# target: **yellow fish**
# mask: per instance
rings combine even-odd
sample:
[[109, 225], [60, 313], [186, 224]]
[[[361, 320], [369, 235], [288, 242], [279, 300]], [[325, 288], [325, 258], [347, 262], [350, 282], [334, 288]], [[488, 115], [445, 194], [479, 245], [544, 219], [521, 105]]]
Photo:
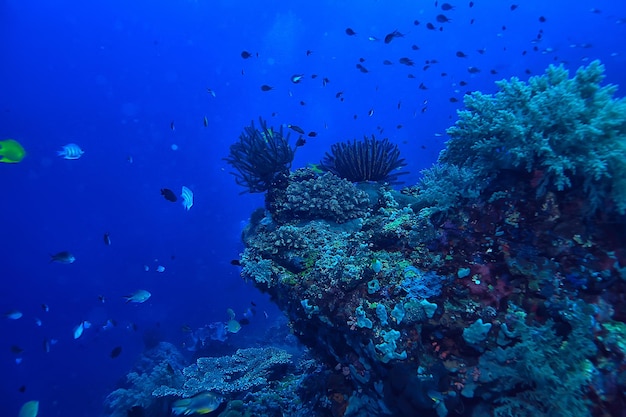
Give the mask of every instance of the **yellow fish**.
[[38, 413], [39, 403], [38, 401], [29, 401], [24, 404], [21, 408], [19, 413], [19, 417], [36, 417]]
[[8, 139], [6, 140], [0, 141], [0, 162], [9, 163], [19, 163], [25, 157], [26, 153], [23, 147], [16, 141], [12, 139]]
[[172, 412], [177, 415], [206, 414], [216, 410], [224, 400], [224, 398], [217, 394], [210, 392], [202, 392], [190, 398], [182, 399], [173, 403], [172, 408]]

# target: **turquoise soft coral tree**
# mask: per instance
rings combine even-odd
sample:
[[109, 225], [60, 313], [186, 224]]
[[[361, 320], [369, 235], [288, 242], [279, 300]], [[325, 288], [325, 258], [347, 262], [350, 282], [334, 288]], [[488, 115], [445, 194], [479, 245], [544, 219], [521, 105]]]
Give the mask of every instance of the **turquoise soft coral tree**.
[[466, 96], [464, 102], [467, 109], [459, 112], [459, 120], [447, 132], [451, 138], [439, 161], [472, 170], [478, 179], [493, 179], [505, 170], [525, 170], [538, 178], [537, 193], [541, 195], [548, 191], [560, 191], [581, 186], [591, 213], [608, 202], [620, 214], [626, 213], [626, 100], [612, 98], [618, 88], [612, 85], [600, 86], [604, 76], [604, 68], [598, 60], [585, 67], [581, 67], [573, 78], [569, 78], [569, 72], [562, 67], [550, 66], [542, 76], [531, 77], [526, 84], [516, 78], [497, 82], [499, 90], [494, 96], [475, 92]]

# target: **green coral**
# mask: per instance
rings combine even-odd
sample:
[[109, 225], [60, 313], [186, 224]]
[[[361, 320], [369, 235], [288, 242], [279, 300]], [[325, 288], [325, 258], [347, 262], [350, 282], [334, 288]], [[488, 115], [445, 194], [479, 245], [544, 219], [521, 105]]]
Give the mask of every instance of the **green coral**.
[[572, 188], [582, 188], [591, 212], [602, 206], [607, 199], [612, 202], [616, 211], [621, 214], [626, 213], [626, 100], [612, 98], [618, 87], [611, 85], [601, 87], [604, 69], [598, 60], [579, 70], [573, 78], [569, 78], [569, 72], [562, 67], [550, 66], [542, 76], [532, 77], [525, 83], [516, 78], [496, 82], [499, 90], [494, 96], [476, 92], [465, 96], [465, 110], [459, 112], [459, 120], [447, 132], [451, 138], [439, 159], [439, 163], [452, 164], [471, 171], [473, 178], [489, 180], [507, 171], [526, 171], [536, 175], [537, 194], [541, 195], [548, 191], [560, 191]]
[[536, 326], [526, 324], [526, 313], [511, 306], [507, 316], [513, 330], [505, 329], [505, 337], [514, 342], [510, 347], [504, 348], [498, 347], [484, 353], [479, 359], [480, 382], [492, 388], [497, 404], [493, 414], [497, 417], [540, 417], [544, 416], [569, 417], [589, 415], [589, 402], [585, 397], [585, 390], [596, 371], [589, 359], [595, 355], [597, 349], [593, 342], [589, 307], [580, 302], [571, 305], [569, 309], [561, 315], [573, 328], [566, 338], [560, 337], [555, 330], [553, 320], [548, 320], [544, 325]]

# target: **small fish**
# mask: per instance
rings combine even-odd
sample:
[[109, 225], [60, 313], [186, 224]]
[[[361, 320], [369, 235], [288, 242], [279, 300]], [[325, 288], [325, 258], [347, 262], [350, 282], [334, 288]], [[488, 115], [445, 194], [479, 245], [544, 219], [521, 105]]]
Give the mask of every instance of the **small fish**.
[[309, 137], [315, 137], [317, 136], [317, 132], [313, 131], [310, 132], [306, 135]]
[[210, 413], [218, 408], [224, 400], [224, 398], [218, 394], [206, 391], [208, 392], [202, 392], [192, 397], [183, 399], [176, 401], [172, 404], [172, 412], [176, 415], [206, 414]]
[[41, 327], [43, 323], [42, 324], [42, 320], [36, 317], [35, 320], [35, 324], [39, 327]]
[[113, 348], [111, 352], [110, 353], [110, 357], [114, 359], [118, 357], [121, 353], [122, 351], [122, 347], [120, 346], [116, 346], [118, 347]]
[[288, 124], [287, 127], [300, 134], [304, 134], [305, 132], [302, 128], [296, 125], [294, 125]]
[[357, 33], [352, 29], [348, 27], [348, 28], [345, 29], [345, 33], [349, 36], [355, 36]]
[[389, 60], [384, 60], [383, 63], [383, 65], [393, 65], [393, 62]]
[[29, 401], [22, 405], [22, 406], [19, 413], [19, 417], [37, 417], [39, 408], [39, 401]]
[[175, 131], [175, 125], [173, 119], [170, 123], [170, 129], [173, 131]]
[[300, 83], [300, 82], [304, 77], [304, 75], [302, 74], [295, 74], [291, 76], [291, 82], [295, 84]]
[[161, 195], [167, 200], [171, 202], [176, 202], [177, 200], [177, 198], [173, 191], [167, 188], [164, 188], [160, 190]]
[[157, 272], [162, 273], [165, 271], [165, 267], [161, 265], [158, 265], [156, 269]]
[[371, 117], [374, 115], [374, 110], [373, 108], [368, 111], [368, 116]]
[[51, 345], [49, 340], [48, 339], [44, 339], [42, 345], [44, 352], [49, 353]]
[[18, 390], [20, 393], [24, 393], [26, 391], [26, 387], [27, 386], [24, 385], [20, 386]]
[[50, 263], [54, 262], [66, 264], [70, 264], [74, 263], [76, 259], [74, 255], [68, 251], [62, 251], [50, 256]]
[[324, 88], [330, 81], [327, 77], [326, 77], [325, 76], [322, 80], [322, 84]]
[[368, 39], [369, 41], [373, 41], [374, 42], [380, 40], [374, 36], [369, 36]]
[[186, 186], [182, 186], [181, 197], [183, 201], [182, 203], [185, 209], [188, 210], [193, 206], [194, 202], [194, 195], [192, 191], [187, 187]]
[[215, 91], [210, 88], [207, 88], [207, 92], [213, 97], [214, 97], [215, 99], [216, 95]]
[[109, 330], [115, 327], [116, 326], [116, 322], [114, 320], [108, 319], [107, 318], [107, 322], [100, 328], [103, 330]]
[[102, 303], [104, 304], [106, 300], [104, 295], [98, 295], [98, 300]]
[[88, 321], [81, 321], [78, 325], [74, 327], [73, 332], [73, 339], [77, 339], [81, 337], [85, 329], [87, 329], [91, 327], [91, 323]]
[[267, 92], [273, 90], [273, 87], [268, 85], [263, 84], [260, 88], [263, 92]]
[[49, 312], [49, 306], [46, 304], [42, 304], [41, 307], [44, 312]]
[[475, 74], [480, 72], [480, 69], [476, 67], [471, 66], [469, 67], [468, 68], [468, 72], [472, 74]]
[[64, 145], [60, 151], [57, 151], [57, 155], [65, 159], [70, 160], [76, 160], [80, 158], [85, 152], [77, 145], [73, 143], [69, 143], [71, 144]]
[[20, 346], [16, 345], [12, 345], [10, 348], [11, 352], [18, 355], [22, 353], [24, 351]]
[[454, 10], [455, 8], [456, 7], [448, 3], [444, 3], [441, 5], [441, 9], [445, 11]]
[[306, 56], [309, 56], [313, 54], [313, 51], [311, 50], [307, 50], [306, 52]]
[[449, 100], [451, 103], [455, 103], [459, 101], [458, 99], [454, 97], [450, 97]]
[[436, 30], [436, 28], [432, 23], [428, 22], [426, 26], [428, 28], [426, 29], [432, 30]]
[[399, 59], [399, 63], [405, 65], [410, 66], [414, 66], [414, 62], [409, 58], [407, 57], [403, 57]]
[[411, 47], [412, 50], [416, 51], [420, 49], [418, 45], [413, 44]]
[[343, 91], [340, 91], [336, 93], [335, 98], [341, 98], [342, 94], [343, 96]]
[[462, 58], [466, 58], [469, 56], [467, 55], [462, 51], [457, 51], [456, 54], [457, 57]]
[[208, 127], [208, 120], [206, 116], [204, 116], [203, 121], [203, 125], [204, 127]]
[[384, 41], [385, 44], [389, 44], [394, 38], [404, 37], [404, 34], [400, 33], [398, 30], [394, 30], [394, 31], [390, 33], [385, 36]]
[[540, 20], [538, 21], [542, 23], [546, 22], [547, 19], [544, 16], [540, 16], [538, 20]]
[[301, 135], [297, 140], [295, 146], [297, 147], [301, 147], [305, 145], [306, 143], [306, 139], [304, 139]]
[[23, 315], [23, 313], [17, 310], [12, 310], [4, 314], [4, 317], [11, 320], [16, 320], [20, 319]]
[[355, 65], [357, 66], [356, 67], [363, 73], [368, 73], [369, 71], [368, 69], [359, 63]]
[[137, 290], [132, 294], [128, 296], [124, 296], [125, 300], [126, 298], [126, 303], [131, 303], [129, 302], [138, 303], [143, 303], [148, 300], [151, 296], [151, 293], [145, 290]]
[[253, 56], [252, 55], [250, 52], [249, 52], [245, 50], [243, 51], [242, 51], [240, 55], [243, 59], [247, 59]]
[[105, 232], [103, 236], [104, 245], [109, 246], [111, 245], [111, 241], [109, 232]]
[[436, 20], [440, 23], [447, 23], [453, 21], [446, 16], [442, 14], [440, 14], [436, 16]]
[[234, 259], [230, 261], [230, 264], [234, 266], [241, 266], [241, 264], [240, 260], [236, 259]]

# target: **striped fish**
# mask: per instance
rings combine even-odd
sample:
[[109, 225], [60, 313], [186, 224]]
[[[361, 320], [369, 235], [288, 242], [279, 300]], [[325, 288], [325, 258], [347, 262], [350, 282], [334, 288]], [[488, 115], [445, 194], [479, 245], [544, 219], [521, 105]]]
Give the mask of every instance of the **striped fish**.
[[62, 147], [61, 151], [57, 151], [57, 155], [64, 158], [64, 159], [73, 160], [79, 159], [85, 152], [77, 145], [73, 143], [71, 143]]

